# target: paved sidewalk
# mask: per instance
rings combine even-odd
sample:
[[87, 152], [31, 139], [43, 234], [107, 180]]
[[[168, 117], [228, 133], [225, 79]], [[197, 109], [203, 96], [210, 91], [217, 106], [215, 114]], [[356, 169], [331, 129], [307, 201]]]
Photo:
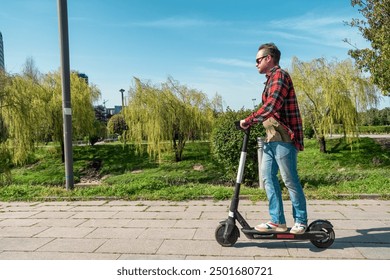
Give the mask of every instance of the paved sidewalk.
[[[334, 226], [336, 237], [335, 243], [325, 251], [317, 248], [308, 241], [249, 240], [242, 234], [234, 247], [223, 248], [214, 240], [214, 232], [220, 221], [226, 219], [230, 201], [205, 201], [168, 202], [164, 201], [93, 201], [59, 202], [0, 202], [0, 259], [7, 260], [40, 259], [68, 260], [97, 259], [113, 260], [118, 259], [159, 260], [212, 259], [216, 260], [229, 259], [339, 259], [390, 259], [390, 201], [372, 200], [330, 201], [308, 201], [309, 219], [329, 219]], [[266, 201], [253, 203], [248, 200], [241, 200], [239, 210], [251, 225], [268, 220]], [[290, 201], [285, 201], [286, 216], [288, 225], [292, 225]]]

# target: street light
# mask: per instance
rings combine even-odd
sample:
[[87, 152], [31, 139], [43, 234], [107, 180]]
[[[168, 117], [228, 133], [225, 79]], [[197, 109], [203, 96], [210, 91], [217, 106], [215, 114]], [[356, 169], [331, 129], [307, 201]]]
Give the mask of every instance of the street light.
[[122, 94], [126, 91], [123, 89], [118, 90], [121, 92], [121, 96], [122, 106], [122, 111], [124, 108], [124, 95]]
[[255, 105], [256, 98], [253, 98], [252, 100], [253, 102], [253, 106], [255, 110], [256, 108], [256, 103]]
[[69, 50], [68, 20], [67, 4], [67, 0], [58, 0], [58, 15], [59, 25], [60, 43], [61, 65], [62, 98], [63, 110], [63, 120], [64, 142], [64, 155], [65, 171], [66, 189], [71, 191], [74, 187], [73, 160], [72, 135], [72, 111], [71, 106], [70, 83], [70, 73]]

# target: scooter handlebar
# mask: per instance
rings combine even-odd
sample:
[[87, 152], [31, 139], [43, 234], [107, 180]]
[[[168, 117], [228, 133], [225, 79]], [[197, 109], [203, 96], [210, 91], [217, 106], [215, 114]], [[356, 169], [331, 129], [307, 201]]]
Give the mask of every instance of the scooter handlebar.
[[[237, 130], [245, 130], [241, 127], [240, 122], [240, 121], [235, 121], [234, 123]], [[249, 124], [245, 123], [243, 124], [247, 125]]]
[[[250, 122], [245, 122], [242, 124], [249, 127], [252, 126], [254, 124], [256, 124], [261, 120], [256, 118], [254, 119]], [[243, 129], [240, 124], [240, 121], [235, 121], [234, 123], [235, 125], [237, 130], [245, 130], [247, 129]]]

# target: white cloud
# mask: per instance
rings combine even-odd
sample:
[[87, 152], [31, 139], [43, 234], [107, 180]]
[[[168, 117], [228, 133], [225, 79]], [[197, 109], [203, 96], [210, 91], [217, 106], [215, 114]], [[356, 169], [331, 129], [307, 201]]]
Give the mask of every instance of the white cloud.
[[366, 46], [366, 41], [362, 38], [357, 29], [352, 28], [344, 23], [350, 19], [345, 16], [334, 16], [320, 15], [311, 13], [298, 17], [290, 18], [279, 20], [274, 20], [270, 22], [270, 26], [276, 30], [275, 33], [284, 38], [292, 40], [303, 40], [303, 41], [320, 45], [348, 49], [351, 47], [343, 41], [346, 37], [360, 46]]
[[343, 21], [345, 21], [345, 17], [332, 17], [328, 16], [322, 17], [318, 15], [314, 14], [307, 14], [302, 16], [293, 18], [289, 18], [280, 20], [274, 20], [270, 22], [270, 26], [276, 26], [280, 28], [286, 28], [292, 30], [300, 30], [304, 31], [311, 30], [321, 30], [325, 28], [329, 28], [332, 25], [344, 25]]

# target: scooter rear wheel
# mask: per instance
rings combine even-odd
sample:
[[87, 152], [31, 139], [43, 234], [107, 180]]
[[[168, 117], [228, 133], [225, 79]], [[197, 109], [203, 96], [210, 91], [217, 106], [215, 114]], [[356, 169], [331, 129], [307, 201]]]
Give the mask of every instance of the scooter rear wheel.
[[331, 228], [321, 228], [321, 231], [325, 232], [327, 235], [328, 236], [324, 239], [318, 240], [311, 240], [311, 243], [317, 247], [318, 248], [327, 248], [332, 245], [335, 239], [335, 234], [333, 229]]
[[221, 246], [226, 247], [230, 247], [234, 245], [238, 239], [239, 235], [239, 230], [237, 226], [234, 226], [234, 227], [231, 233], [225, 241], [223, 234], [224, 235], [226, 225], [225, 224], [221, 224], [216, 228], [215, 232], [215, 236], [216, 240]]

